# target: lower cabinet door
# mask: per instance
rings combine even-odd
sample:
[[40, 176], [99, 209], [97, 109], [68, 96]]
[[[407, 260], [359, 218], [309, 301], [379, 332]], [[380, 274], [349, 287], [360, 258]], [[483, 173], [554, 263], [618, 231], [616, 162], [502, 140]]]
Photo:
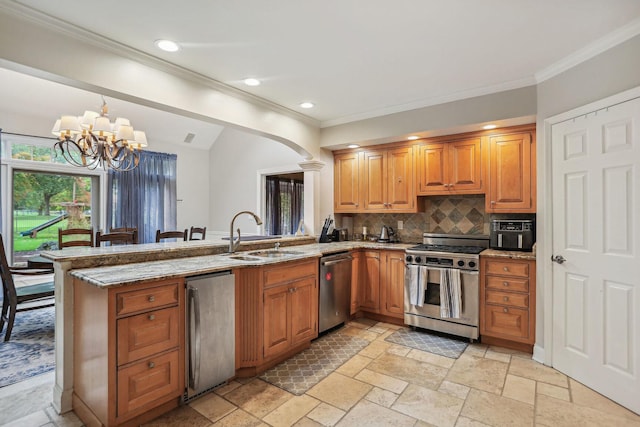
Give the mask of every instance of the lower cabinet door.
[[264, 323], [263, 328], [264, 349], [263, 356], [266, 358], [270, 357], [288, 349], [290, 344], [289, 315], [289, 297], [292, 287], [289, 285], [282, 285], [264, 290], [264, 296], [263, 319]]
[[118, 358], [118, 366], [179, 346], [179, 311], [178, 306], [127, 317], [117, 320]]
[[291, 303], [291, 319], [292, 345], [311, 340], [317, 336], [317, 322], [318, 316], [317, 309], [318, 305], [316, 279], [314, 278], [308, 278], [295, 283], [293, 287], [294, 291], [290, 293]]
[[146, 359], [121, 369], [118, 372], [118, 392], [117, 417], [124, 417], [129, 413], [137, 410], [158, 399], [176, 397], [181, 394], [179, 379], [179, 349], [175, 351]]
[[529, 339], [528, 333], [529, 329], [529, 314], [528, 310], [487, 304], [485, 310], [485, 324], [486, 332], [496, 335], [493, 336], [503, 335], [505, 339], [510, 339], [524, 341]]

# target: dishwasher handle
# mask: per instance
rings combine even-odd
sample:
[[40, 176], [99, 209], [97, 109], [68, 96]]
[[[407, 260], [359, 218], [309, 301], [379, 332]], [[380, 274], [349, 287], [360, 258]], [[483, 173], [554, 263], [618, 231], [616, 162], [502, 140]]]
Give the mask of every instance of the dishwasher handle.
[[189, 350], [189, 383], [191, 388], [197, 389], [200, 377], [201, 345], [201, 333], [200, 310], [200, 301], [197, 288], [189, 287], [189, 304], [190, 310], [193, 310], [193, 316], [190, 316], [190, 332], [193, 332], [194, 336], [194, 342], [190, 343]]
[[343, 262], [352, 260], [352, 256], [344, 256], [338, 259], [332, 259], [324, 261], [321, 260], [321, 265], [324, 266], [329, 266], [337, 264]]

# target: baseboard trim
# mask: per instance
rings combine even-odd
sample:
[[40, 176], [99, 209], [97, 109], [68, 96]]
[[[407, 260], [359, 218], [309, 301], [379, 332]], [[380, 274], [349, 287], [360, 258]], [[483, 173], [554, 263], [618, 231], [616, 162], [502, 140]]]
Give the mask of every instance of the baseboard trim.
[[536, 343], [533, 348], [533, 352], [532, 359], [540, 363], [550, 366], [550, 364], [546, 362], [545, 352], [544, 348], [540, 346]]

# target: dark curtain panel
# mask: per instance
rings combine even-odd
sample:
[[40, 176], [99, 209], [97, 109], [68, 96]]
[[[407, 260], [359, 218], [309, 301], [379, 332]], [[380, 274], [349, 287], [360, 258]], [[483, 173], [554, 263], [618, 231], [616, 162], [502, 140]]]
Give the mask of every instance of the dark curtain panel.
[[[1, 191], [2, 187], [0, 184], [0, 232], [2, 229], [3, 220], [2, 217], [2, 201], [4, 196]], [[3, 153], [2, 146], [2, 129], [0, 129], [0, 163], [2, 159], [2, 151]]]
[[266, 231], [268, 235], [279, 235], [282, 233], [281, 222], [281, 201], [279, 179], [276, 177], [267, 176], [266, 181]]
[[176, 171], [177, 155], [171, 154], [142, 151], [140, 155], [140, 162], [137, 168], [124, 172], [109, 170], [108, 181], [107, 221], [109, 228], [122, 227], [138, 227], [139, 243], [148, 243], [155, 242], [155, 234], [157, 229], [164, 230], [176, 230], [176, 222], [177, 201], [176, 192]]
[[294, 234], [303, 215], [303, 198], [304, 188], [303, 181], [279, 178], [278, 176], [266, 177], [267, 186], [266, 197], [266, 233], [272, 235], [279, 235]]

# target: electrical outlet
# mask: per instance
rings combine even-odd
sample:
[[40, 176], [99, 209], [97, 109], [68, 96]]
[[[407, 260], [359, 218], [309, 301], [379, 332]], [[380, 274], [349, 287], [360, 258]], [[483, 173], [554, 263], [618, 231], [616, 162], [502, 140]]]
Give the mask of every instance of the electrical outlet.
[[397, 228], [398, 230], [402, 230], [404, 225], [402, 220], [398, 220], [397, 224]]

